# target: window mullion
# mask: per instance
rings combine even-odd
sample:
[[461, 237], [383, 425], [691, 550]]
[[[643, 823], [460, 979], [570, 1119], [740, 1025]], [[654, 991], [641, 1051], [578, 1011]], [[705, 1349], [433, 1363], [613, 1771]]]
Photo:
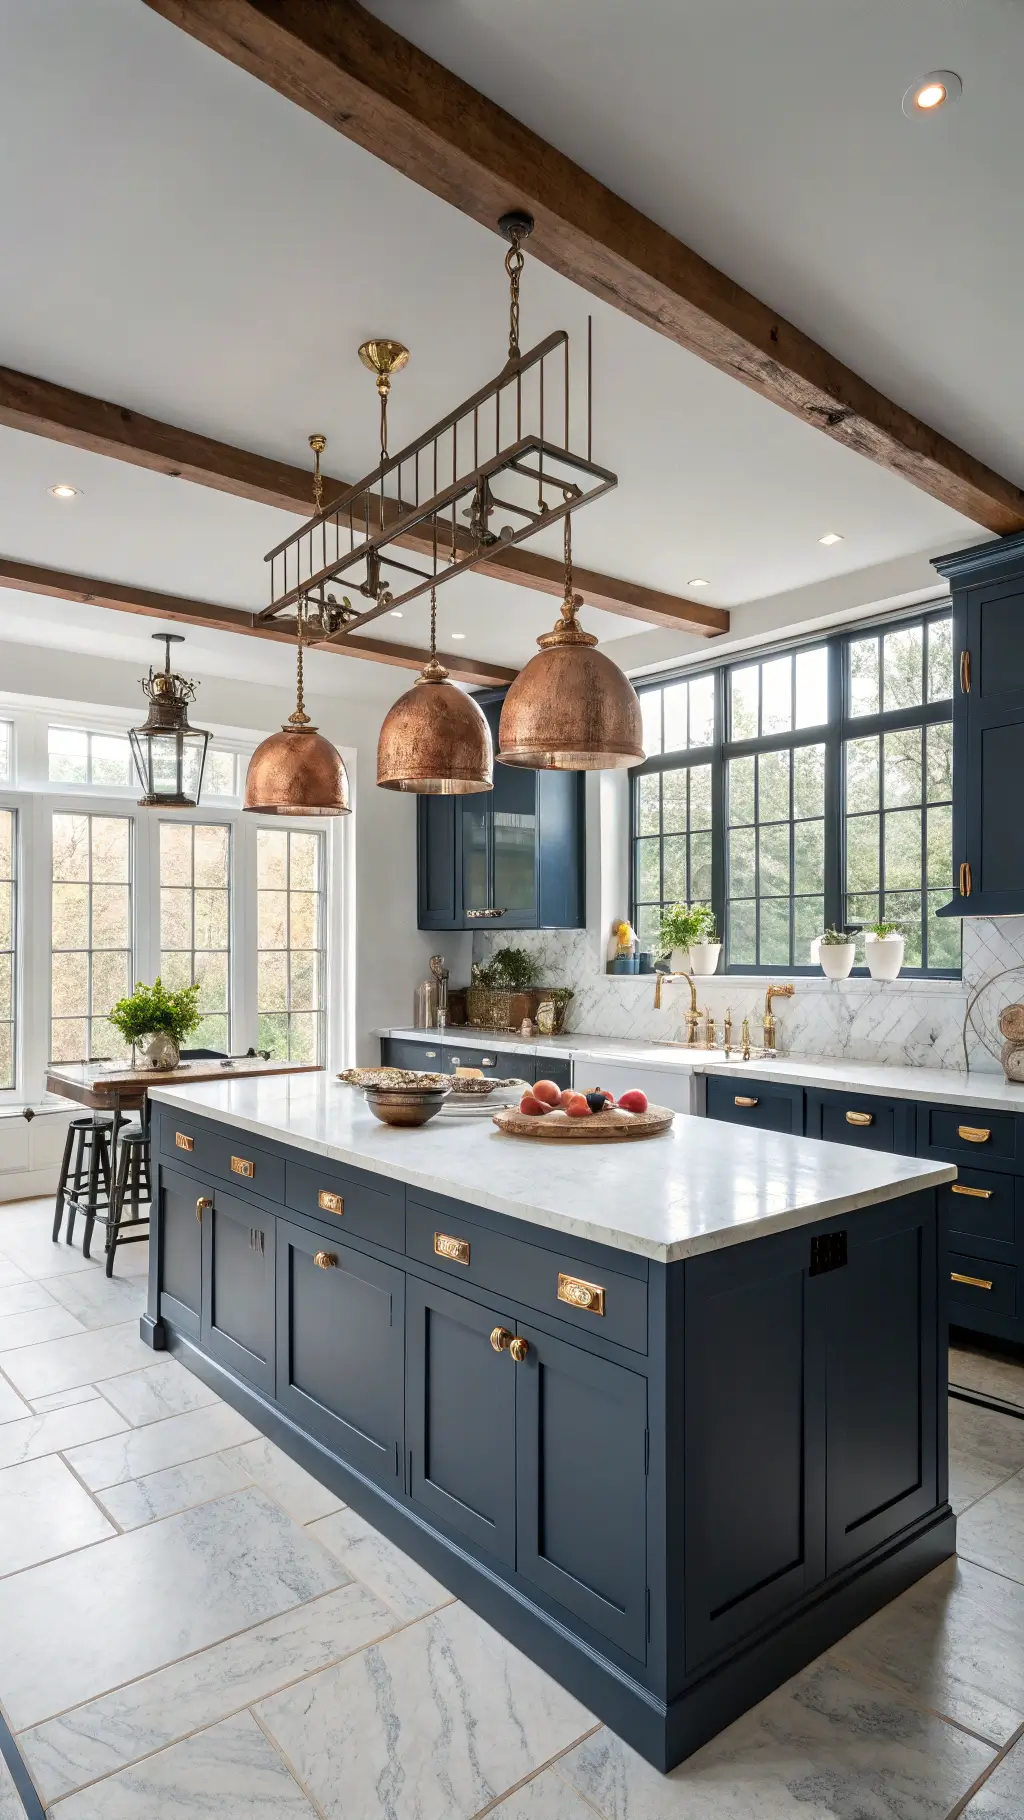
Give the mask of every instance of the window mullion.
[[[726, 670], [720, 667], [714, 677], [714, 737], [711, 762], [711, 830], [712, 908], [716, 919], [719, 941], [726, 942], [726, 912], [727, 890], [726, 856], [727, 828], [727, 782], [725, 752], [726, 732]], [[728, 961], [728, 948], [724, 958]]]
[[828, 641], [828, 718], [825, 731], [824, 852], [824, 927], [843, 927], [845, 919], [843, 811], [843, 762], [842, 731], [846, 710], [845, 646], [841, 637]]

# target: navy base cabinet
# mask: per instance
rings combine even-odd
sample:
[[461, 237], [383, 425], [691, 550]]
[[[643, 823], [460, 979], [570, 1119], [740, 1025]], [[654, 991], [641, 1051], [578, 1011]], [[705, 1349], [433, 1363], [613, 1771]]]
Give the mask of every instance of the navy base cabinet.
[[[944, 1266], [935, 1193], [912, 1195], [833, 1220], [664, 1265], [431, 1193], [207, 1120], [155, 1107], [153, 1128], [159, 1175], [145, 1339], [172, 1350], [290, 1454], [569, 1689], [661, 1770], [671, 1767], [955, 1549], [955, 1525], [946, 1500]], [[803, 1105], [769, 1095], [771, 1122], [792, 1121]], [[589, 1297], [562, 1300], [567, 1277]]]

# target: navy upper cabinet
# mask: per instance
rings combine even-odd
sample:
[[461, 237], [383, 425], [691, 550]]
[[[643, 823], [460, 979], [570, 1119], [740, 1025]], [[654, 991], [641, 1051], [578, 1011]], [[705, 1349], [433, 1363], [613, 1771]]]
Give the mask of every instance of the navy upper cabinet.
[[[426, 929], [582, 927], [584, 923], [584, 776], [578, 773], [528, 770], [495, 763], [493, 791], [461, 797], [421, 797], [418, 802], [417, 847], [418, 885], [418, 927]], [[496, 751], [503, 694], [478, 697], [490, 725]]]
[[1020, 779], [1024, 772], [1024, 536], [1023, 532], [936, 561], [935, 567], [952, 582], [954, 653], [953, 776], [954, 820], [953, 900], [940, 915], [1003, 915], [1024, 913], [1024, 843], [1020, 838]]

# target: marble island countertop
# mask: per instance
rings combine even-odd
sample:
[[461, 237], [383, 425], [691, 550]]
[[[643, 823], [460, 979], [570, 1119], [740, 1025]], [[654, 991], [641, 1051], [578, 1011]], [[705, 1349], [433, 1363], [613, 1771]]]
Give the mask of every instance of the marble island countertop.
[[561, 1145], [506, 1137], [488, 1121], [471, 1122], [440, 1116], [420, 1129], [392, 1129], [375, 1120], [358, 1091], [325, 1074], [152, 1087], [150, 1098], [345, 1165], [353, 1166], [529, 1222], [666, 1263], [851, 1212], [953, 1179], [952, 1167], [678, 1115], [665, 1135], [633, 1144]]
[[1009, 1082], [995, 1072], [962, 1072], [957, 1070], [820, 1058], [808, 1059], [787, 1055], [744, 1063], [736, 1050], [727, 1061], [722, 1051], [705, 1051], [652, 1042], [572, 1033], [557, 1037], [524, 1038], [516, 1034], [486, 1032], [467, 1027], [452, 1027], [443, 1033], [406, 1028], [375, 1031], [374, 1035], [427, 1041], [436, 1038], [521, 1053], [585, 1059], [688, 1074], [721, 1075], [739, 1072], [746, 1076], [824, 1089], [853, 1091], [944, 1104], [1024, 1112], [1024, 1084]]

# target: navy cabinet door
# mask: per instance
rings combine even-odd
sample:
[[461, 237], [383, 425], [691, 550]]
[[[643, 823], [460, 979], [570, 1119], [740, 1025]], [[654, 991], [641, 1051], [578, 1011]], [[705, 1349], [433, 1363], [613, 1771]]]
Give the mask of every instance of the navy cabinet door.
[[423, 1039], [385, 1037], [380, 1039], [381, 1066], [438, 1073], [445, 1072], [445, 1059], [443, 1045], [436, 1034], [424, 1033]]
[[274, 1291], [275, 1245], [275, 1217], [216, 1190], [213, 1205], [204, 1209], [201, 1228], [203, 1253], [202, 1344], [212, 1356], [262, 1390], [273, 1393], [275, 1374], [275, 1306]]
[[417, 798], [417, 872], [418, 928], [448, 930], [462, 926], [462, 906], [457, 900], [458, 871], [457, 860], [457, 817], [461, 811], [459, 797], [421, 796]]
[[[991, 914], [1019, 912], [1024, 906], [1024, 845], [1020, 838], [1019, 778], [1024, 774], [1024, 580], [1019, 579], [972, 589], [967, 598], [967, 643], [971, 664], [968, 704], [967, 808], [967, 855], [971, 868], [971, 893]], [[968, 912], [978, 907], [969, 903], [964, 906]]]
[[645, 1377], [519, 1323], [518, 1331], [530, 1350], [516, 1367], [517, 1573], [638, 1660], [646, 1657], [647, 1386]]
[[161, 1165], [160, 1171], [159, 1226], [159, 1248], [160, 1314], [168, 1319], [174, 1328], [186, 1337], [198, 1341], [200, 1337], [202, 1301], [202, 1228], [197, 1215], [198, 1202], [212, 1194], [212, 1190]]
[[278, 1222], [277, 1303], [277, 1400], [283, 1409], [357, 1470], [393, 1488], [400, 1477], [400, 1455], [403, 1442], [404, 1272], [381, 1263], [332, 1237], [328, 1240], [283, 1220]]
[[515, 1424], [516, 1366], [508, 1350], [494, 1351], [489, 1336], [499, 1326], [514, 1334], [514, 1320], [497, 1305], [481, 1305], [410, 1276], [407, 1280], [407, 1436], [410, 1495], [449, 1527], [510, 1567], [515, 1563]]
[[686, 1485], [684, 1498], [686, 1663], [690, 1670], [788, 1607], [824, 1578], [824, 1506], [815, 1500], [825, 1477], [824, 1383], [822, 1326], [823, 1300], [807, 1273], [810, 1240], [796, 1232], [693, 1259], [685, 1265], [684, 1402]]
[[537, 791], [538, 871], [536, 920], [539, 927], [584, 927], [585, 919], [585, 774], [562, 771], [542, 771], [535, 774]]
[[891, 1212], [865, 1210], [852, 1217], [847, 1230], [847, 1265], [815, 1280], [827, 1299], [827, 1566], [829, 1574], [864, 1555], [935, 1506], [937, 1491], [937, 1419], [934, 1362], [936, 1344], [937, 1248], [933, 1197], [924, 1195], [920, 1211], [893, 1229]]

